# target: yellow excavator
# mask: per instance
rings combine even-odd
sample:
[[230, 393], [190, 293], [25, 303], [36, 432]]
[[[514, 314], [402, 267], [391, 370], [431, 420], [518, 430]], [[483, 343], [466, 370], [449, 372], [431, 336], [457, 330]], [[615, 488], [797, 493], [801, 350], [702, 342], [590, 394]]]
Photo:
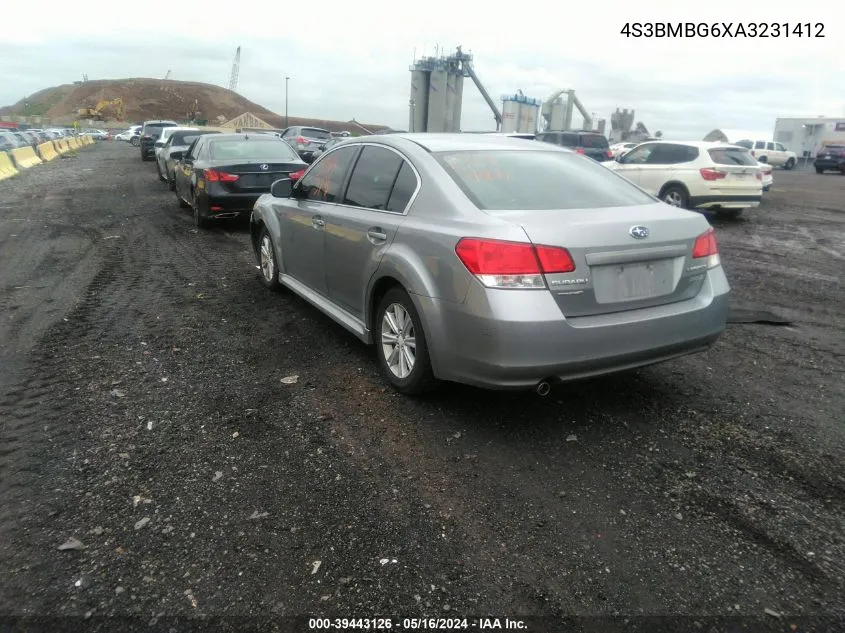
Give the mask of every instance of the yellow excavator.
[[106, 120], [102, 113], [106, 108], [113, 107], [116, 109], [115, 119], [121, 122], [124, 118], [125, 109], [123, 100], [119, 98], [114, 99], [101, 99], [92, 109], [91, 107], [78, 109], [77, 113], [79, 118], [89, 118], [97, 120]]

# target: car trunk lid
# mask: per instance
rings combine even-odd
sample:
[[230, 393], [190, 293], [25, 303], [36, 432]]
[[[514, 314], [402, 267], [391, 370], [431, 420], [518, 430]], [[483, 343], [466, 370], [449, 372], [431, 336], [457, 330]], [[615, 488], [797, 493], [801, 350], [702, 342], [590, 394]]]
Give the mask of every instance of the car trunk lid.
[[611, 313], [660, 305], [689, 299], [697, 295], [704, 281], [707, 265], [692, 258], [695, 240], [709, 228], [707, 221], [698, 214], [672, 209], [662, 204], [641, 206], [557, 211], [517, 211], [496, 213], [499, 218], [520, 225], [534, 245], [556, 246], [568, 249], [576, 268], [570, 273], [545, 274], [546, 284], [565, 316], [572, 317]]
[[273, 182], [286, 177], [291, 173], [303, 169], [306, 165], [300, 162], [276, 162], [246, 161], [234, 164], [226, 163], [216, 164], [205, 171], [213, 170], [219, 174], [226, 174], [217, 180], [224, 188], [232, 193], [261, 193], [268, 192]]

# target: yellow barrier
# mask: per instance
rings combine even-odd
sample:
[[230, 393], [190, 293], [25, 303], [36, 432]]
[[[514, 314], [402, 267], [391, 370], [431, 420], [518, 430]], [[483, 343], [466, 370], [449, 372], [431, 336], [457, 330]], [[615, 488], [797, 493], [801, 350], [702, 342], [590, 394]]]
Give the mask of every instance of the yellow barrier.
[[57, 141], [56, 142], [57, 147], [58, 151], [62, 154], [66, 153], [69, 149], [66, 139], [65, 140], [64, 138]]
[[77, 140], [80, 146], [81, 147], [85, 146], [88, 144], [87, 139], [88, 139], [87, 135], [80, 135]]
[[9, 152], [19, 168], [28, 168], [43, 162], [36, 154], [34, 149], [30, 146], [25, 147], [17, 148], [13, 149]]
[[75, 137], [71, 137], [66, 140], [68, 146], [70, 150], [77, 150], [79, 147], [78, 143]]
[[6, 152], [0, 152], [0, 180], [6, 179], [18, 174], [18, 170], [12, 161], [10, 155]]
[[59, 157], [52, 143], [48, 141], [38, 145], [38, 151], [41, 157], [45, 161], [49, 161]]
[[85, 137], [87, 146], [88, 145], [90, 145], [94, 144], [94, 140], [92, 136], [89, 135]]

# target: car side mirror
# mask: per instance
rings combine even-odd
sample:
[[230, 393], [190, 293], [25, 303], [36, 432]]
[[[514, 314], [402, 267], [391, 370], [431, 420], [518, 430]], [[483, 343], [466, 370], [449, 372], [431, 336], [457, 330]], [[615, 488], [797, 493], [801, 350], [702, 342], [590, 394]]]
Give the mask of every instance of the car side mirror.
[[155, 144], [155, 146], [159, 147], [163, 147], [165, 144], [165, 142], [161, 141], [156, 141]]
[[170, 158], [174, 160], [180, 160], [184, 157], [184, 152], [180, 151], [175, 151], [177, 152], [171, 152], [170, 154]]
[[276, 198], [290, 198], [293, 192], [293, 181], [289, 178], [283, 178], [272, 183], [270, 191], [271, 195]]

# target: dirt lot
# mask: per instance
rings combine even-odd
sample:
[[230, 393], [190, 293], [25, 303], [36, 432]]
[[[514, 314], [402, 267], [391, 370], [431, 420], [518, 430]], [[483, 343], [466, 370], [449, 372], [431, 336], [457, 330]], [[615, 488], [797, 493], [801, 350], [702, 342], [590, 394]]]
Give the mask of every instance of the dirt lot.
[[[380, 379], [372, 352], [300, 299], [264, 290], [257, 278], [243, 226], [200, 233], [135, 148], [116, 142], [97, 145], [0, 183], [0, 565], [0, 614], [65, 616], [138, 616], [144, 627], [158, 616], [276, 617], [303, 614], [355, 617], [440, 615], [549, 616], [745, 616], [754, 626], [786, 627], [796, 618], [845, 616], [845, 294], [840, 280], [845, 258], [845, 176], [775, 171], [775, 186], [760, 208], [735, 221], [714, 221], [736, 308], [767, 310], [793, 320], [793, 325], [733, 324], [711, 351], [620, 376], [570, 384], [543, 398], [449, 386], [423, 401], [397, 396]], [[86, 548], [58, 550], [72, 536]]]

